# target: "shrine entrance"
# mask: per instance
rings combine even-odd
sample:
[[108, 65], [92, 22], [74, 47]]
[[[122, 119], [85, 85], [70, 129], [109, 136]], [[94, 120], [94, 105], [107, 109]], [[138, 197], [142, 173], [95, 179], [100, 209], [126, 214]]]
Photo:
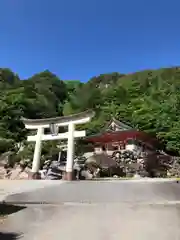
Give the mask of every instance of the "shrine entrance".
[[[86, 136], [86, 131], [77, 131], [75, 130], [75, 126], [79, 124], [83, 124], [89, 122], [94, 115], [94, 112], [90, 111], [86, 111], [81, 113], [63, 117], [50, 118], [44, 119], [29, 119], [23, 118], [22, 120], [24, 123], [26, 129], [32, 130], [36, 130], [37, 134], [36, 135], [32, 135], [27, 137], [27, 141], [31, 142], [35, 142], [35, 147], [33, 159], [31, 175], [30, 178], [35, 179], [37, 179], [38, 174], [40, 166], [41, 153], [42, 141], [54, 140], [67, 139], [67, 154], [66, 169], [64, 179], [69, 181], [73, 180], [73, 175], [74, 153], [74, 142], [76, 138], [78, 138]], [[68, 127], [68, 131], [64, 133], [59, 133], [59, 128], [61, 127], [65, 127], [67, 126]], [[51, 134], [44, 134], [44, 130], [49, 128], [51, 132]]]

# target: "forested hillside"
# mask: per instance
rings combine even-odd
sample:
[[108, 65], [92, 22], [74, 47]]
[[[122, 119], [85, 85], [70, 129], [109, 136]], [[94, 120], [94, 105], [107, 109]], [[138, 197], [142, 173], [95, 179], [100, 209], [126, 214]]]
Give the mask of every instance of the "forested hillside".
[[79, 81], [65, 81], [61, 80], [51, 72], [45, 71], [37, 74], [26, 80], [20, 79], [17, 74], [8, 69], [0, 69], [0, 88], [1, 92], [0, 99], [0, 151], [2, 152], [14, 147], [16, 143], [24, 140], [26, 136], [26, 132], [20, 119], [22, 116], [28, 118], [40, 118], [65, 115], [83, 111], [88, 109], [92, 109], [96, 112], [96, 116], [91, 122], [87, 124], [88, 134], [98, 132], [103, 125], [113, 116], [126, 122], [137, 128], [148, 132], [158, 137], [162, 142], [166, 149], [180, 153], [180, 68], [171, 68], [155, 70], [148, 70], [127, 75], [118, 73], [103, 74], [99, 76], [91, 78], [86, 84]]

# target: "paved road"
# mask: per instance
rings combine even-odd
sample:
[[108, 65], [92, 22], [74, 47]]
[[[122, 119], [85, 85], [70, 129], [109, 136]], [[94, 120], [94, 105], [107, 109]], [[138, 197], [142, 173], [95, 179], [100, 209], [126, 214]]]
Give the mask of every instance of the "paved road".
[[[77, 182], [65, 183], [37, 190], [33, 192], [9, 196], [6, 200], [10, 202], [20, 202], [23, 204], [28, 203], [27, 208], [11, 216], [1, 227], [2, 231], [10, 231], [16, 233], [22, 233], [22, 239], [29, 240], [44, 240], [48, 239], [57, 240], [61, 239], [66, 240], [91, 240], [121, 240], [170, 240], [180, 240], [180, 184], [169, 182], [123, 182], [119, 181], [109, 182], [91, 182], [85, 181], [83, 182]], [[49, 203], [50, 204], [40, 205], [39, 202]]]

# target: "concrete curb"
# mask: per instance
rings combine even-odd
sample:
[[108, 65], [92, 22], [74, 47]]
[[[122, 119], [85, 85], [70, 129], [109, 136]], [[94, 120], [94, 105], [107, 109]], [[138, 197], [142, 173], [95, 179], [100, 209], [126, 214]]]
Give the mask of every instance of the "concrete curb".
[[0, 203], [1, 203], [5, 202], [7, 197], [15, 194], [19, 194], [28, 193], [40, 189], [57, 185], [64, 183], [64, 181], [58, 180], [59, 181], [45, 180], [6, 180], [1, 180], [0, 183]]
[[128, 182], [126, 183], [131, 182], [131, 183], [134, 182], [134, 183], [141, 182], [175, 182], [180, 181], [180, 179], [172, 178], [136, 178], [138, 179], [134, 178], [128, 178], [130, 179], [122, 178], [105, 178], [101, 179], [99, 178], [95, 179], [95, 178], [91, 180], [88, 181], [98, 181], [96, 182], [100, 181], [105, 182], [103, 181], [108, 182], [108, 181], [115, 182]]
[[[5, 202], [10, 204], [11, 200], [10, 202], [6, 201], [7, 198], [14, 195], [19, 194], [17, 195], [21, 194], [33, 192], [40, 189], [53, 187], [54, 186], [60, 185], [64, 183], [71, 183], [66, 181], [60, 180], [56, 181], [48, 180], [8, 180], [8, 185], [6, 180], [2, 181], [4, 180], [0, 181], [0, 203], [5, 203]], [[176, 179], [158, 178], [154, 178], [130, 179], [120, 179], [106, 178], [104, 179], [97, 179], [81, 181], [76, 181], [76, 183], [81, 182], [90, 182], [94, 183], [107, 182], [119, 183], [120, 182], [128, 184], [131, 183], [155, 183], [170, 182], [175, 183], [179, 181]]]

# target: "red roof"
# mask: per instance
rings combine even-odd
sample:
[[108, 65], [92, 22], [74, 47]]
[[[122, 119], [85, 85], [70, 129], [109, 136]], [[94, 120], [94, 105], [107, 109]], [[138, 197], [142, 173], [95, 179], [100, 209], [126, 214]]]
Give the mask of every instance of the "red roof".
[[107, 132], [105, 132], [101, 134], [90, 136], [86, 138], [86, 141], [94, 143], [106, 143], [117, 142], [124, 141], [128, 139], [136, 139], [145, 142], [155, 145], [158, 144], [158, 143], [157, 139], [155, 139], [148, 135], [147, 133], [135, 130], [125, 130], [125, 131]]

